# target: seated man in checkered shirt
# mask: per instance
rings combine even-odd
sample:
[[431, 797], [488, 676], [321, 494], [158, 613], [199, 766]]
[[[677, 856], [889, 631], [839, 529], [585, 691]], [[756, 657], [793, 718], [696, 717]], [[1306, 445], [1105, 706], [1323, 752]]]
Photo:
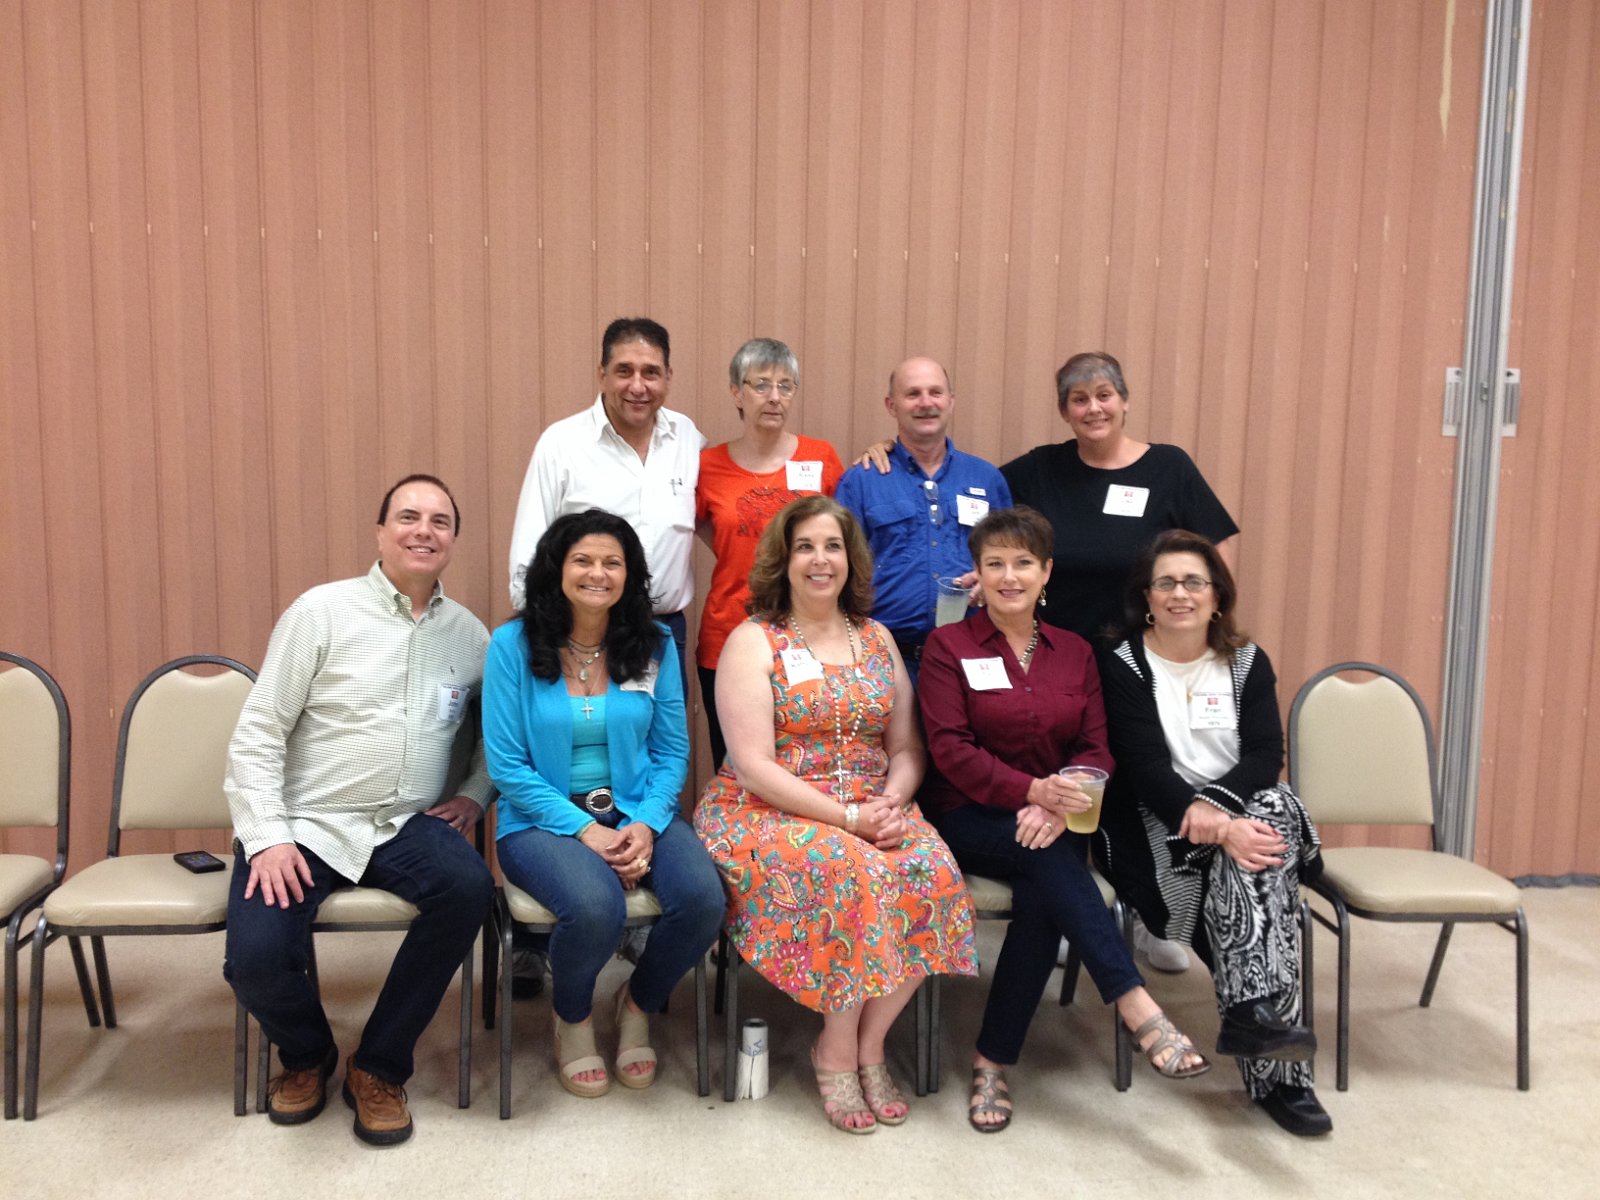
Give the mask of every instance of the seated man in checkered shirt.
[[339, 1054], [316, 989], [307, 974], [313, 921], [321, 900], [336, 888], [357, 884], [390, 890], [418, 907], [357, 1047], [348, 1059], [342, 1095], [355, 1112], [354, 1132], [367, 1143], [387, 1146], [409, 1138], [413, 1127], [403, 1086], [412, 1072], [414, 1048], [484, 920], [492, 895], [491, 875], [467, 836], [480, 818], [491, 788], [479, 746], [465, 781], [443, 800], [455, 737], [481, 679], [488, 636], [483, 624], [464, 607], [445, 597], [439, 583], [459, 531], [460, 514], [447, 488], [432, 476], [412, 475], [390, 488], [377, 515], [378, 560], [365, 576], [319, 586], [300, 596], [278, 622], [229, 748], [225, 786], [235, 827], [235, 862], [228, 910], [224, 975], [279, 1051], [283, 1070], [271, 1083], [270, 1120], [280, 1124], [302, 1124], [320, 1113]]

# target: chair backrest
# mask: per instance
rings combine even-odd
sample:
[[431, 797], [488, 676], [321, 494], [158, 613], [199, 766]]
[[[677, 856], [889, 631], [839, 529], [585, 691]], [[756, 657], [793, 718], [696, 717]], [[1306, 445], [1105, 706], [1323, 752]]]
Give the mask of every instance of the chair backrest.
[[50, 674], [33, 661], [15, 654], [0, 651], [0, 664], [11, 664], [11, 669], [0, 669], [0, 791], [0, 827], [55, 827], [58, 832], [58, 854], [65, 854], [70, 786], [70, 717], [63, 693]]
[[[1320, 671], [1300, 688], [1290, 712], [1289, 782], [1318, 824], [1407, 824], [1432, 826], [1436, 812], [1434, 744], [1431, 725], [1420, 697], [1402, 677], [1375, 664], [1346, 661]], [[1354, 681], [1340, 676], [1356, 671], [1371, 677]]]
[[[136, 688], [125, 709], [119, 735], [111, 824], [110, 854], [118, 853], [118, 832], [123, 829], [231, 829], [231, 818], [223, 787], [227, 750], [245, 700], [256, 674], [240, 662], [220, 656], [187, 656], [159, 666]], [[184, 669], [204, 664], [223, 666], [229, 670], [201, 677]]]

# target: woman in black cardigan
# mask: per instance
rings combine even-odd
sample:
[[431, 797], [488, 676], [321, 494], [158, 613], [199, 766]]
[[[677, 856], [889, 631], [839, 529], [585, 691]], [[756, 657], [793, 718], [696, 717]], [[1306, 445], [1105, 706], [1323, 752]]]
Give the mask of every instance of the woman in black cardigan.
[[1102, 870], [1155, 935], [1189, 943], [1213, 972], [1222, 1020], [1217, 1051], [1238, 1058], [1248, 1092], [1285, 1130], [1302, 1135], [1328, 1132], [1332, 1122], [1311, 1089], [1315, 1037], [1300, 1021], [1298, 910], [1300, 880], [1320, 871], [1319, 839], [1299, 800], [1279, 780], [1283, 759], [1283, 736], [1273, 671], [1266, 655], [1234, 627], [1235, 583], [1214, 545], [1197, 534], [1175, 529], [1159, 536], [1135, 565], [1125, 597], [1126, 636], [1101, 662], [1110, 744], [1116, 763], [1095, 848]]

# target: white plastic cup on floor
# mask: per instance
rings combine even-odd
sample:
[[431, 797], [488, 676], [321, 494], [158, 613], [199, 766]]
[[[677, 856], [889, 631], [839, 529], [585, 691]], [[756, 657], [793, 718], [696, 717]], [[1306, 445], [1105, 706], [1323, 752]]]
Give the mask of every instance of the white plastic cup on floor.
[[766, 1021], [758, 1018], [744, 1020], [741, 1029], [741, 1043], [737, 1062], [735, 1094], [737, 1099], [758, 1099], [767, 1095], [769, 1083], [768, 1034]]

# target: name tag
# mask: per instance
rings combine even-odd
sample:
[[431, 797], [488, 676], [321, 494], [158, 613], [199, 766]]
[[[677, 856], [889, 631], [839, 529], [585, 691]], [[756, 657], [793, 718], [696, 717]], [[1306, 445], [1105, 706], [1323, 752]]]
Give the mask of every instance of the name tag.
[[786, 481], [788, 489], [795, 492], [820, 492], [822, 488], [822, 464], [820, 460], [791, 460], [786, 463]]
[[1006, 672], [1003, 660], [999, 657], [976, 659], [962, 659], [961, 663], [970, 687], [975, 691], [1010, 689], [1012, 686]]
[[463, 686], [440, 685], [438, 701], [438, 721], [453, 724], [462, 721], [466, 704], [470, 696], [471, 689]]
[[975, 525], [989, 510], [988, 500], [979, 497], [963, 494], [957, 494], [957, 513], [959, 524], [967, 526]]
[[807, 650], [802, 648], [785, 649], [781, 654], [786, 680], [790, 686], [813, 680], [819, 680], [823, 678], [822, 664]]
[[653, 696], [656, 682], [659, 672], [659, 664], [653, 660], [648, 662], [643, 673], [639, 677], [625, 681], [619, 685], [619, 690], [626, 692], [637, 692]]
[[1209, 730], [1234, 729], [1235, 723], [1233, 695], [1228, 692], [1201, 692], [1193, 695], [1189, 702], [1190, 727], [1194, 730]]
[[1106, 499], [1102, 510], [1104, 514], [1125, 516], [1138, 518], [1144, 515], [1149, 495], [1149, 488], [1112, 485], [1108, 489]]

